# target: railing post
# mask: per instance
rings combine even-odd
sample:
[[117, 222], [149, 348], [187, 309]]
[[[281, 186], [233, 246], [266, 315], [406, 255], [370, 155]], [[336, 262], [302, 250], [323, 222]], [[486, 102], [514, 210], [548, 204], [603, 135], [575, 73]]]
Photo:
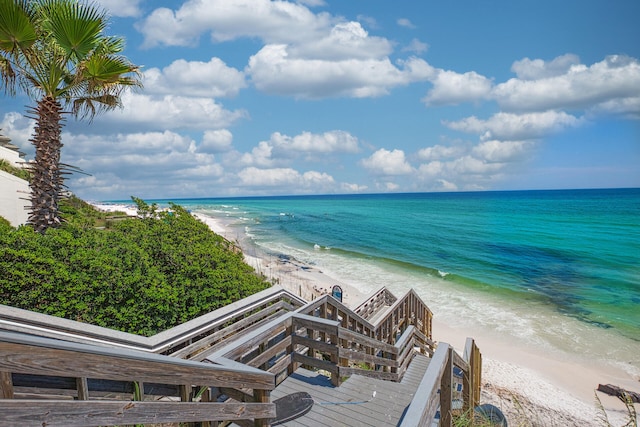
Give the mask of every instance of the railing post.
[[467, 338], [463, 359], [468, 363], [468, 371], [463, 372], [463, 408], [465, 412], [470, 412], [470, 410], [479, 404], [480, 397], [481, 383], [482, 357], [479, 349], [472, 338]]
[[77, 398], [79, 400], [87, 400], [89, 399], [89, 395], [87, 378], [85, 377], [78, 377], [80, 378], [76, 378]]
[[[268, 390], [254, 389], [254, 398], [255, 402], [260, 403], [270, 403], [270, 393]], [[255, 427], [270, 427], [270, 419], [255, 419], [254, 422]]]
[[474, 407], [480, 404], [480, 400], [481, 389], [482, 367], [482, 356], [479, 349], [474, 343], [474, 370], [475, 378], [474, 401]]
[[[192, 385], [179, 385], [180, 400], [183, 402], [190, 402], [191, 400]], [[187, 427], [192, 427], [195, 425], [192, 423], [185, 423], [183, 424]]]
[[447, 354], [447, 359], [443, 374], [441, 379], [440, 390], [440, 426], [451, 427], [452, 423], [451, 411], [452, 407], [452, 401], [453, 397], [452, 393], [453, 359], [453, 348], [449, 346]]
[[340, 373], [340, 359], [339, 357], [340, 347], [338, 335], [338, 331], [336, 329], [335, 335], [330, 335], [330, 343], [335, 346], [335, 353], [330, 356], [331, 361], [336, 367], [336, 372], [332, 372], [331, 377], [331, 383], [336, 387], [340, 386], [341, 382]]
[[14, 395], [13, 388], [12, 376], [11, 372], [0, 371], [0, 398], [5, 399], [13, 399]]

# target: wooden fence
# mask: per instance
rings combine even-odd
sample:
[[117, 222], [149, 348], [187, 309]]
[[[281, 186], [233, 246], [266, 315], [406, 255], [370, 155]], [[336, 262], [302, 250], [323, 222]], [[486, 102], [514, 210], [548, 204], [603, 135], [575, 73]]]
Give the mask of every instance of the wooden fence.
[[434, 355], [413, 399], [398, 427], [430, 427], [439, 409], [440, 415], [440, 426], [448, 427], [452, 426], [452, 403], [454, 399], [453, 379], [454, 373], [453, 368], [456, 367], [463, 372], [463, 411], [468, 411], [478, 405], [480, 396], [481, 354], [473, 339], [469, 337], [466, 342], [464, 357], [460, 357], [450, 345], [443, 342], [439, 343]]
[[[101, 426], [146, 423], [180, 422], [184, 423], [203, 422], [207, 425], [221, 421], [249, 420], [256, 425], [269, 425], [269, 419], [276, 417], [275, 405], [269, 402], [269, 396], [275, 385], [273, 374], [244, 366], [231, 367], [183, 360], [172, 357], [136, 351], [73, 343], [9, 332], [0, 331], [0, 425], [9, 426], [39, 425], [46, 426]], [[14, 375], [30, 378], [46, 388], [46, 378], [72, 379], [77, 387], [65, 400], [62, 393], [52, 390], [53, 399], [29, 399], [23, 387], [14, 385]], [[211, 400], [211, 390], [221, 387], [252, 393], [254, 403], [219, 403]], [[102, 382], [138, 384], [137, 400], [132, 400], [132, 396], [119, 393], [99, 393], [95, 395], [93, 385]], [[145, 384], [160, 385], [165, 389], [177, 386], [180, 397], [175, 399], [143, 400], [146, 392], [153, 392]], [[201, 392], [194, 394], [193, 389]]]

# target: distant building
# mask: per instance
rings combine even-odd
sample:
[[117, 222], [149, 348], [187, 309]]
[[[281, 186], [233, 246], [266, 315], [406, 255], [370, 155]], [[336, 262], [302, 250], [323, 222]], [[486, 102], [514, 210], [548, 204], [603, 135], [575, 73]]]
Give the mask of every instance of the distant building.
[[[9, 173], [0, 170], [0, 215], [6, 219], [15, 227], [26, 224], [28, 217], [28, 211], [30, 207], [30, 190], [28, 182]], [[24, 158], [25, 154], [19, 151], [20, 148], [11, 143], [8, 137], [0, 135], [0, 159], [5, 160], [16, 167], [24, 167], [26, 163]]]
[[11, 143], [9, 138], [5, 136], [0, 134], [0, 159], [6, 160], [16, 167], [23, 167], [25, 163], [25, 153], [19, 151], [19, 147]]

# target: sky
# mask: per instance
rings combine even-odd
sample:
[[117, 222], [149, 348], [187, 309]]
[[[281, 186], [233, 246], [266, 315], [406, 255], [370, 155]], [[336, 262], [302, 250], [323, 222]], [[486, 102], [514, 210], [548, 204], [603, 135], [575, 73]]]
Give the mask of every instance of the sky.
[[[640, 0], [461, 0], [448, 2], [427, 0], [312, 0], [286, 1], [250, 0], [99, 0], [111, 17], [107, 34], [126, 37], [125, 55], [142, 69], [144, 88], [122, 95], [123, 108], [97, 116], [91, 123], [67, 118], [63, 133], [62, 162], [82, 169], [66, 181], [70, 190], [87, 201], [123, 200], [133, 196], [149, 199], [319, 194], [640, 187]], [[12, 98], [0, 93], [0, 131], [32, 159], [34, 151], [29, 141], [34, 127], [25, 110], [35, 102], [23, 96]]]

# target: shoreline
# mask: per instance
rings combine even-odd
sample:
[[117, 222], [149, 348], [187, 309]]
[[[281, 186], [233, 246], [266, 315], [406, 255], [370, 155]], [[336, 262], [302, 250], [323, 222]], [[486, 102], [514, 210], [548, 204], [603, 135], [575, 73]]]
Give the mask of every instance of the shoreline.
[[[434, 315], [433, 326], [434, 340], [450, 343], [461, 355], [467, 336], [473, 336], [483, 355], [482, 390], [481, 403], [490, 403], [500, 408], [508, 418], [511, 425], [554, 426], [602, 426], [602, 413], [597, 406], [596, 394], [600, 401], [612, 426], [623, 426], [628, 420], [627, 410], [619, 399], [596, 391], [597, 384], [612, 384], [634, 391], [640, 389], [640, 382], [625, 377], [621, 370], [592, 367], [570, 360], [560, 360], [552, 355], [508, 341], [505, 337], [496, 337], [489, 333], [478, 333], [449, 326]], [[270, 279], [306, 299], [322, 294], [317, 289], [327, 291], [335, 284], [342, 286], [345, 305], [354, 308], [373, 292], [364, 292], [355, 285], [341, 280], [291, 257], [274, 257], [261, 252], [248, 237], [240, 235], [225, 224], [223, 219], [197, 213], [193, 214], [210, 227], [213, 231], [238, 244], [243, 252], [247, 263]], [[640, 405], [636, 404], [635, 409], [640, 413]]]
[[[595, 391], [599, 384], [612, 384], [637, 392], [640, 388], [638, 379], [628, 378], [621, 370], [602, 366], [591, 366], [583, 361], [574, 360], [517, 342], [507, 336], [501, 336], [490, 331], [471, 330], [448, 325], [434, 315], [433, 334], [435, 340], [449, 343], [461, 352], [467, 336], [473, 336], [483, 355], [483, 387], [481, 403], [490, 403], [500, 408], [508, 418], [511, 425], [554, 426], [602, 426], [602, 411], [598, 409], [596, 394], [600, 401], [612, 426], [621, 426], [628, 421], [627, 411], [620, 399]], [[329, 293], [333, 285], [339, 284], [343, 290], [343, 302], [348, 306], [354, 308], [376, 289], [366, 291], [314, 266], [308, 265], [286, 254], [279, 255], [263, 253], [246, 234], [228, 226], [222, 218], [206, 214], [194, 213], [194, 215], [216, 233], [237, 244], [243, 252], [246, 262], [273, 283], [277, 283], [308, 301], [324, 293]], [[131, 210], [118, 205], [117, 210], [124, 210], [131, 215]], [[98, 209], [104, 209], [105, 205], [94, 204]], [[640, 405], [636, 404], [635, 409], [640, 413]], [[107, 205], [110, 211], [116, 207]]]

